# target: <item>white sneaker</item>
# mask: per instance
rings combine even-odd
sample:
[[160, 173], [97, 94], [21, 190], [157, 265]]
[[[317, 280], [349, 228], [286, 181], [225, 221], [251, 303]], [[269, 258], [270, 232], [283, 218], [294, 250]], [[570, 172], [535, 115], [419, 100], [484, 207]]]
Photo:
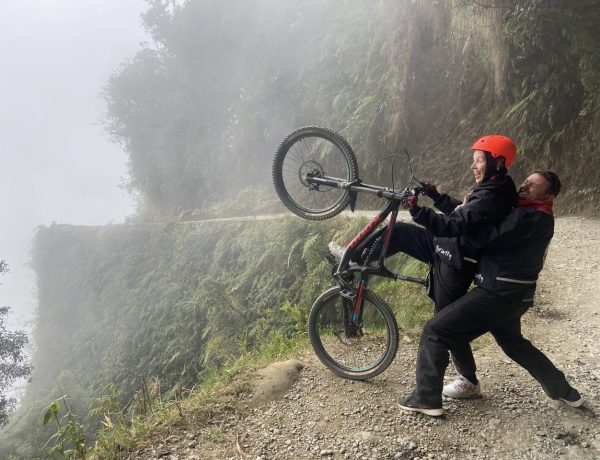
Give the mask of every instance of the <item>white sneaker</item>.
[[333, 241], [328, 243], [328, 248], [330, 253], [335, 257], [337, 261], [341, 260], [346, 250], [346, 248], [341, 246]]
[[472, 383], [467, 379], [461, 375], [455, 380], [449, 384], [444, 386], [442, 394], [449, 397], [457, 399], [464, 399], [481, 398], [481, 390], [479, 381], [476, 385]]

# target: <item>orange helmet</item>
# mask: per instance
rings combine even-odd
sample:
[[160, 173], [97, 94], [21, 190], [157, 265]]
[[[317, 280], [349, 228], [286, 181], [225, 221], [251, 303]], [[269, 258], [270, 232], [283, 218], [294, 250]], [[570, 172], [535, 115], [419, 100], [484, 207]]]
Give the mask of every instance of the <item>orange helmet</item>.
[[506, 169], [508, 169], [516, 157], [516, 147], [512, 140], [505, 136], [497, 134], [493, 134], [491, 135], [483, 136], [476, 141], [471, 148], [473, 150], [479, 150], [490, 153], [494, 158], [499, 157], [504, 157]]

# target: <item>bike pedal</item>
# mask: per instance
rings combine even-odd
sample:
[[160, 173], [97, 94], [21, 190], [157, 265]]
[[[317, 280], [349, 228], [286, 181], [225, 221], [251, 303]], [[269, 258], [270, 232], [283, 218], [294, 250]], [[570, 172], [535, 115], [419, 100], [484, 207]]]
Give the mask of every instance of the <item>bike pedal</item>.
[[349, 291], [340, 291], [340, 296], [349, 300], [353, 300], [352, 301], [356, 300], [357, 295], [356, 294], [356, 293]]

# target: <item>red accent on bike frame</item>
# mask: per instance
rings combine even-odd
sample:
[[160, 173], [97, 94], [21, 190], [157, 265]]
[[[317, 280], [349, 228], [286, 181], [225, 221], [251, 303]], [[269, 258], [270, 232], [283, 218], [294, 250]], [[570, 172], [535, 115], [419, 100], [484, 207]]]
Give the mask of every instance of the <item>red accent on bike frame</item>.
[[390, 217], [390, 222], [387, 231], [383, 248], [383, 256], [385, 257], [386, 254], [389, 247], [389, 245], [393, 231], [395, 222], [397, 217], [397, 211], [393, 211]]
[[364, 283], [362, 279], [361, 280], [361, 281], [357, 295], [356, 300], [353, 311], [353, 321], [356, 321], [358, 318], [359, 309], [362, 299], [363, 292], [364, 288]]
[[376, 227], [381, 222], [383, 218], [379, 213], [349, 244], [349, 248], [354, 249], [366, 235]]

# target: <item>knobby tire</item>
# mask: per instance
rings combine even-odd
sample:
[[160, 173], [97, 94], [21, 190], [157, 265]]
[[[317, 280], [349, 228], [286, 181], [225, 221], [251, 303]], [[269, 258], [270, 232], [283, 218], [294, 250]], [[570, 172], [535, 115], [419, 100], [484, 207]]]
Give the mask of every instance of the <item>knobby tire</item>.
[[277, 195], [286, 207], [300, 217], [310, 220], [324, 220], [335, 216], [348, 206], [350, 199], [349, 191], [339, 188], [320, 186], [316, 188], [311, 188], [304, 178], [307, 172], [316, 172], [325, 176], [333, 177], [347, 181], [354, 181], [358, 179], [358, 167], [356, 158], [348, 142], [341, 136], [335, 132], [326, 128], [312, 126], [299, 129], [293, 132], [286, 137], [278, 148], [273, 161], [272, 170], [273, 181]]
[[336, 286], [326, 291], [316, 300], [311, 309], [307, 323], [310, 341], [317, 356], [323, 364], [337, 375], [344, 378], [355, 380], [365, 380], [375, 377], [387, 369], [394, 359], [398, 348], [399, 337], [397, 321], [386, 302], [373, 292], [368, 289], [363, 289], [364, 309], [362, 331], [365, 334], [361, 337], [347, 337], [343, 331], [344, 327], [343, 322], [347, 314], [343, 312], [349, 307], [344, 305], [345, 300], [340, 296], [340, 287]]

